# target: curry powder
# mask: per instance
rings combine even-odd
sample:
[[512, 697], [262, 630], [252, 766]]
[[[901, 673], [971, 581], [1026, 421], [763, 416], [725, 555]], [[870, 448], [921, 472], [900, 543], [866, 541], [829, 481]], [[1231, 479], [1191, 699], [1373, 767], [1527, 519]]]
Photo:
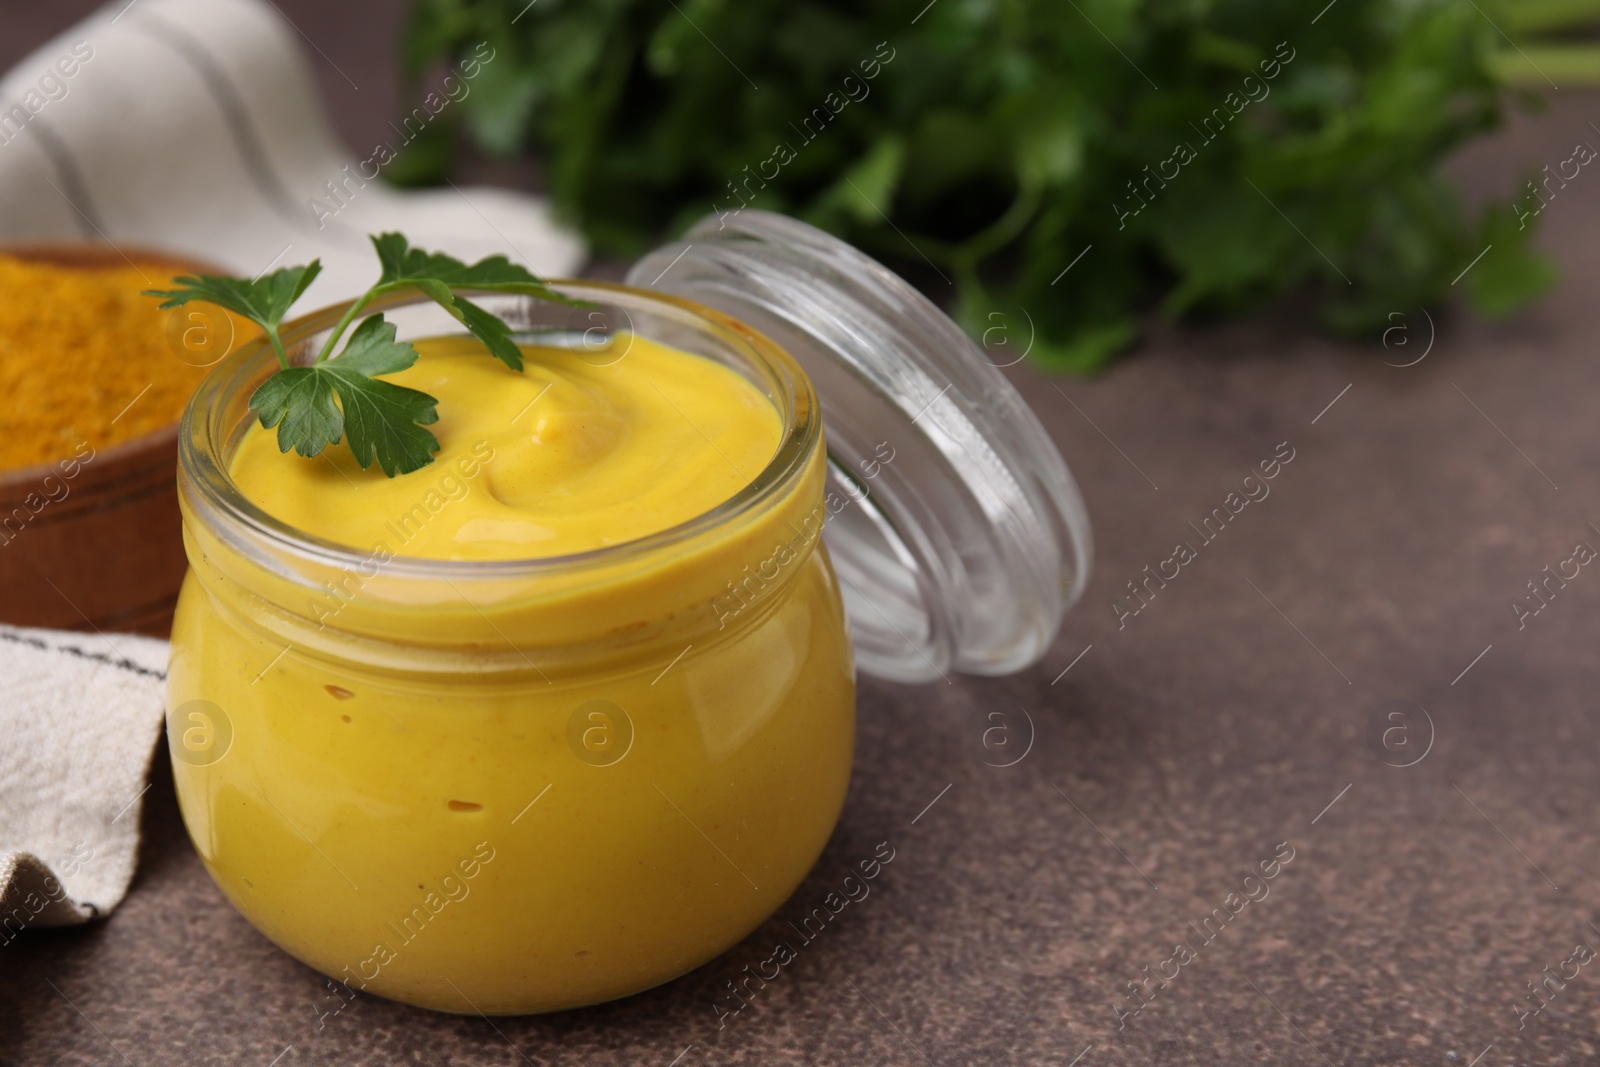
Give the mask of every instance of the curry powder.
[[28, 466], [70, 455], [81, 442], [102, 450], [177, 422], [191, 393], [207, 372], [202, 365], [216, 362], [228, 340], [212, 333], [232, 332], [232, 348], [258, 332], [252, 324], [205, 305], [160, 312], [157, 298], [140, 295], [143, 289], [169, 287], [174, 268], [137, 263], [113, 268], [70, 267], [0, 254], [0, 471]]

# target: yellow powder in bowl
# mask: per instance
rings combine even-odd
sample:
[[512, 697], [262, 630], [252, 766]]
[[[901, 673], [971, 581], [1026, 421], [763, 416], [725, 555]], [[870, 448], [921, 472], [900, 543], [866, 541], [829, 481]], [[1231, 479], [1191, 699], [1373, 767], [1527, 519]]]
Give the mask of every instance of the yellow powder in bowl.
[[207, 372], [205, 367], [258, 332], [252, 324], [207, 305], [197, 304], [167, 312], [158, 311], [159, 299], [139, 294], [145, 288], [169, 288], [173, 276], [184, 271], [140, 261], [106, 268], [67, 266], [0, 253], [0, 470], [24, 467], [68, 456], [83, 442], [100, 451], [169, 425], [178, 419], [189, 396]]

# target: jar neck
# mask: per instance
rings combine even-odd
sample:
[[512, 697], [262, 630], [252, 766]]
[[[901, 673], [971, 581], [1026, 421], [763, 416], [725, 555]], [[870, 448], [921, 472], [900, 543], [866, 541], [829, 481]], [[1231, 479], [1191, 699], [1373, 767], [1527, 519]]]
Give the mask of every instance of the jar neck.
[[634, 663], [663, 662], [691, 644], [703, 650], [758, 626], [782, 601], [819, 545], [829, 506], [824, 496], [824, 462], [820, 452], [787, 493], [737, 522], [617, 566], [566, 580], [461, 574], [436, 579], [387, 575], [381, 559], [333, 568], [303, 562], [291, 572], [267, 567], [226, 540], [194, 507], [191, 489], [179, 487], [192, 572], [216, 608], [233, 624], [303, 654], [347, 665], [359, 663], [392, 676], [473, 674], [550, 680], [598, 669], [620, 671]]

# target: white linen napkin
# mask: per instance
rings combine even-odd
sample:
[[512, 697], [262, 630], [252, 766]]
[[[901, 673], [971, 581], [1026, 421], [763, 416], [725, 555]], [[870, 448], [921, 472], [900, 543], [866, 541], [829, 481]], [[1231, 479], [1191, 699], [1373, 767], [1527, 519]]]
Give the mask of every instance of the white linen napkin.
[[[530, 196], [488, 189], [401, 192], [382, 185], [382, 145], [353, 158], [339, 146], [320, 102], [299, 33], [263, 0], [118, 0], [38, 50], [0, 80], [0, 242], [96, 239], [185, 253], [247, 276], [320, 256], [326, 268], [300, 304], [303, 310], [357, 295], [376, 279], [377, 264], [365, 234], [400, 229], [418, 246], [472, 260], [498, 252], [546, 277], [570, 274], [586, 255], [579, 237], [554, 223], [544, 202]], [[128, 635], [94, 635], [0, 628], [0, 946], [26, 928], [80, 922], [108, 912], [124, 897], [136, 863], [141, 800], [162, 718], [167, 643]], [[404, 152], [405, 138], [471, 92], [471, 66], [454, 70], [444, 92], [423, 98], [386, 147]], [[492, 48], [476, 61], [493, 63]]]
[[303, 311], [360, 294], [376, 279], [377, 262], [365, 235], [397, 228], [418, 246], [472, 260], [498, 252], [544, 276], [567, 276], [581, 265], [586, 252], [579, 236], [555, 223], [545, 202], [529, 195], [484, 188], [401, 191], [383, 185], [385, 152], [404, 153], [408, 138], [460, 105], [485, 65], [510, 61], [485, 44], [436, 91], [407, 102], [388, 139], [353, 156], [340, 146], [320, 100], [301, 34], [266, 0], [118, 0], [40, 48], [0, 80], [0, 241], [99, 240], [183, 252], [248, 276], [321, 257], [325, 270], [299, 304]]
[[110, 911], [124, 896], [136, 865], [140, 814], [152, 753], [161, 730], [167, 642], [130, 635], [100, 635], [0, 627], [0, 675], [6, 691], [0, 702], [0, 946], [30, 928], [80, 923]]

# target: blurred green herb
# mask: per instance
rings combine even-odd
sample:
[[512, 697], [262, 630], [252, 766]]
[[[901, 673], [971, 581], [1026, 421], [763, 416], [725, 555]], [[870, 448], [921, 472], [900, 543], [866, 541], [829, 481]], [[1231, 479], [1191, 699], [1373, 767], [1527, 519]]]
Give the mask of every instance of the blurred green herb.
[[1497, 68], [1508, 83], [1520, 87], [1541, 90], [1558, 86], [1592, 88], [1600, 85], [1600, 45], [1594, 41], [1594, 31], [1600, 24], [1600, 0], [1517, 0], [1504, 5], [1503, 16], [1497, 18], [1497, 26], [1506, 33], [1509, 46], [1500, 55]]
[[[1471, 215], [1436, 170], [1450, 151], [1501, 122], [1509, 96], [1499, 74], [1501, 6], [1488, 0], [1342, 0], [1327, 6], [1270, 0], [867, 0], [677, 0], [416, 0], [406, 61], [414, 76], [487, 40], [498, 55], [461, 109], [471, 137], [492, 155], [538, 154], [558, 208], [579, 222], [599, 251], [630, 256], [710, 210], [731, 211], [745, 202], [803, 217], [891, 262], [953, 308], [974, 335], [1022, 310], [1039, 330], [1033, 355], [1054, 367], [1089, 370], [1129, 345], [1152, 309], [1174, 316], [1243, 313], [1291, 293], [1310, 292], [1322, 323], [1345, 333], [1379, 332], [1391, 311], [1444, 300], [1465, 265], [1493, 245], [1460, 286], [1480, 310], [1503, 313], [1538, 295], [1553, 277], [1506, 205]], [[1594, 1], [1564, 0], [1567, 14]]]
[[414, 289], [438, 303], [484, 344], [489, 353], [515, 371], [523, 368], [521, 353], [506, 322], [459, 294], [458, 289], [518, 293], [559, 303], [573, 303], [526, 270], [494, 255], [469, 266], [449, 256], [415, 249], [397, 232], [370, 237], [381, 264], [380, 280], [347, 308], [310, 364], [292, 365], [280, 336], [282, 320], [321, 270], [320, 262], [280, 269], [254, 280], [210, 275], [186, 275], [174, 279], [175, 289], [145, 291], [164, 299], [163, 310], [198, 301], [221, 306], [258, 324], [267, 337], [280, 367], [253, 392], [249, 403], [265, 429], [276, 427], [280, 450], [312, 458], [347, 435], [350, 450], [362, 469], [376, 462], [389, 478], [429, 465], [439, 442], [425, 426], [437, 421], [436, 397], [377, 379], [381, 375], [402, 371], [415, 363], [419, 353], [409, 342], [397, 341], [397, 328], [378, 313], [362, 319], [337, 357], [333, 350], [374, 298]]

